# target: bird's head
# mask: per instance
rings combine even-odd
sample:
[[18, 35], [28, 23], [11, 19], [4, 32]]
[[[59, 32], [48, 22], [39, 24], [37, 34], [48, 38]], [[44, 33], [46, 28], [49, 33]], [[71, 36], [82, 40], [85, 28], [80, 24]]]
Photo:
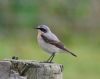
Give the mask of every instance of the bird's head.
[[35, 29], [38, 29], [39, 32], [46, 33], [51, 32], [48, 26], [44, 25], [40, 25]]

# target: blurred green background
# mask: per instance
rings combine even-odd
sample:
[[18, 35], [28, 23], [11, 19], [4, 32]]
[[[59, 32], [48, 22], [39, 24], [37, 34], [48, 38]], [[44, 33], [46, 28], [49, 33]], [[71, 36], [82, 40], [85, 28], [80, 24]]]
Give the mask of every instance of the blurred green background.
[[51, 29], [59, 38], [63, 43], [75, 53], [79, 56], [76, 58], [68, 54], [57, 54], [54, 60], [57, 63], [63, 64], [64, 66], [64, 79], [100, 79], [100, 1], [98, 0], [0, 0], [0, 58], [1, 60], [5, 59], [10, 58], [13, 56], [17, 56], [21, 59], [25, 59], [43, 61], [45, 60], [50, 56], [42, 50], [41, 49], [38, 45], [36, 39], [37, 31], [32, 28], [36, 27], [40, 24], [44, 24], [48, 25]]

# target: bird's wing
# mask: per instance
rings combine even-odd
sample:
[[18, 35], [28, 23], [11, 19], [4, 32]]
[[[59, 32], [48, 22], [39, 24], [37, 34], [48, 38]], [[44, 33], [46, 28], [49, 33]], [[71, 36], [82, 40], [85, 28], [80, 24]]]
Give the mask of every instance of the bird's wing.
[[59, 41], [54, 40], [53, 38], [49, 38], [46, 36], [42, 34], [41, 36], [45, 42], [53, 45], [65, 51], [66, 51], [76, 57], [76, 55], [75, 54], [71, 52], [63, 46], [65, 45], [63, 44]]

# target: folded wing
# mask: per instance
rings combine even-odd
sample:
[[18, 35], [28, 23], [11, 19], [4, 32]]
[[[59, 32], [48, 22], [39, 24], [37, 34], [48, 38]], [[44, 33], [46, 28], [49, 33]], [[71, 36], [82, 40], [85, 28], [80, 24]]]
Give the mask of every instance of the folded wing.
[[63, 46], [65, 45], [63, 44], [59, 41], [57, 41], [51, 38], [46, 37], [48, 36], [42, 35], [41, 36], [45, 42], [53, 45], [59, 48], [60, 49], [61, 49], [68, 52], [69, 53], [76, 57], [78, 57], [73, 53], [71, 52]]

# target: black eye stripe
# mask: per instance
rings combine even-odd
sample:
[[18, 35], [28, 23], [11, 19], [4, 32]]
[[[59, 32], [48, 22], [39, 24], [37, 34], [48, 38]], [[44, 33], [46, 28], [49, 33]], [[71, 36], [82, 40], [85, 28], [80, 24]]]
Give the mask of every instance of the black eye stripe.
[[40, 30], [46, 33], [48, 31], [46, 29], [42, 28], [40, 28]]

